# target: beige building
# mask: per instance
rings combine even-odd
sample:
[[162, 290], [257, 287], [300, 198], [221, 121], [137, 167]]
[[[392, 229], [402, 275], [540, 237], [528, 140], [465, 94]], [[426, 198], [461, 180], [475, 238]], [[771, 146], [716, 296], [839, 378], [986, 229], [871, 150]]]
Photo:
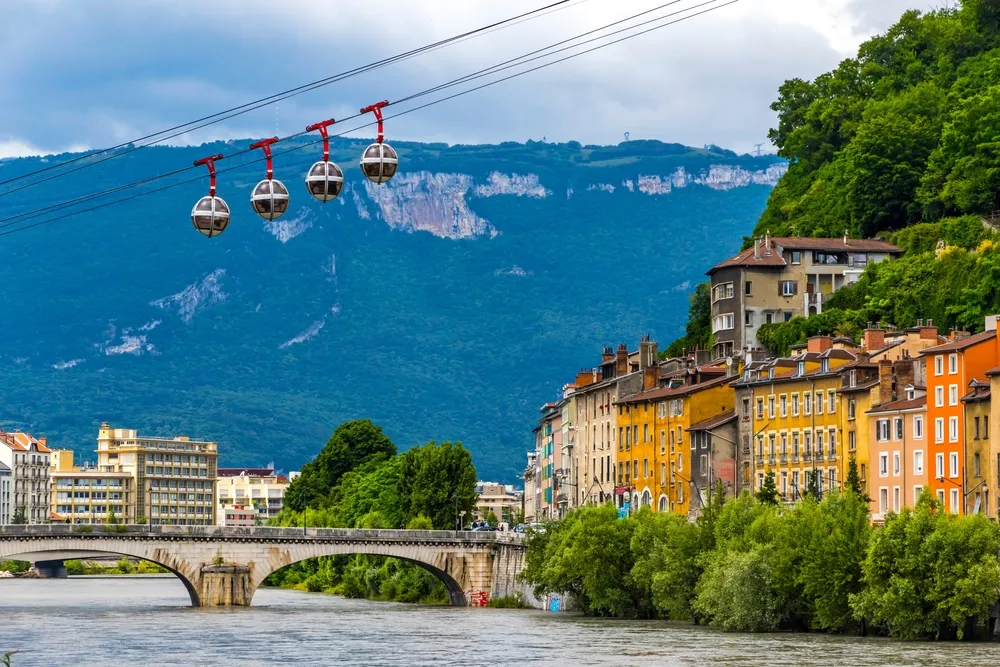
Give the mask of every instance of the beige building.
[[254, 515], [249, 525], [264, 524], [279, 513], [283, 507], [284, 495], [289, 483], [287, 477], [277, 475], [272, 468], [217, 468], [216, 495], [218, 500], [217, 520], [220, 525], [246, 525], [244, 515], [249, 509]]
[[98, 472], [126, 472], [133, 478], [136, 521], [145, 520], [152, 525], [214, 525], [216, 516], [215, 489], [217, 474], [217, 443], [192, 440], [185, 435], [172, 438], [140, 436], [135, 429], [114, 429], [105, 421], [100, 427], [98, 441]]
[[26, 433], [0, 431], [0, 463], [10, 469], [9, 485], [10, 491], [9, 519], [12, 523], [16, 516], [23, 513], [26, 522], [32, 524], [45, 523], [49, 522], [50, 500], [50, 489], [49, 468], [51, 452], [47, 446], [45, 437], [36, 438]]
[[506, 485], [495, 482], [478, 481], [476, 488], [478, 495], [474, 517], [474, 520], [484, 520], [491, 511], [500, 522], [505, 522], [512, 526], [515, 518], [519, 515], [522, 508], [522, 494], [511, 485]]
[[797, 315], [821, 314], [826, 299], [841, 287], [856, 282], [868, 264], [880, 262], [900, 255], [903, 251], [889, 243], [874, 239], [783, 237], [756, 238], [752, 247], [710, 269], [707, 274], [711, 277], [712, 327], [714, 341], [713, 358], [737, 355], [748, 349], [758, 349], [757, 333], [763, 324], [786, 321]]
[[536, 502], [539, 490], [539, 471], [538, 456], [535, 451], [527, 452], [527, 465], [523, 475], [524, 485], [524, 490], [522, 498], [522, 506], [525, 523], [533, 523], [539, 520]]
[[74, 454], [72, 450], [53, 450], [51, 457], [50, 473], [52, 484], [51, 504], [53, 521], [87, 525], [108, 523], [112, 515], [123, 523], [135, 523], [134, 478], [128, 471], [105, 471], [94, 465], [74, 466]]

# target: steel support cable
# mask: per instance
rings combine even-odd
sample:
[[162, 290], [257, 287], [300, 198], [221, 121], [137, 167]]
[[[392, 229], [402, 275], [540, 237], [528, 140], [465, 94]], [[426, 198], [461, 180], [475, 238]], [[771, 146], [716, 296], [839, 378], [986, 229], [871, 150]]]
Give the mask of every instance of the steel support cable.
[[[79, 170], [129, 153], [140, 148], [155, 144], [295, 96], [364, 73], [455, 43], [546, 15], [548, 10], [566, 8], [561, 6], [572, 0], [557, 0], [557, 1], [518, 15], [405, 52], [265, 97], [150, 134], [108, 148], [86, 153], [80, 156], [5, 180], [0, 181], [0, 186], [15, 182], [96, 156], [127, 148], [127, 150], [77, 168], [1, 193], [1, 197]], [[138, 146], [131, 146], [141, 142], [148, 142]], [[159, 136], [174, 132], [168, 136]]]
[[[466, 83], [507, 70], [619, 34], [637, 29], [719, 1], [710, 0], [667, 14], [643, 21], [635, 25], [552, 51], [554, 48], [646, 15], [652, 12], [677, 4], [684, 0], [672, 0], [658, 6], [563, 40], [498, 64], [394, 101], [392, 105], [399, 104], [438, 91]], [[74, 199], [19, 213], [0, 219], [0, 230], [66, 206], [71, 206], [112, 194], [193, 169], [193, 165], [158, 176], [148, 177], [135, 182], [114, 187], [104, 191], [83, 195]], [[286, 141], [309, 133], [304, 131], [284, 137], [279, 141]], [[230, 158], [251, 152], [249, 148], [225, 156]], [[338, 120], [342, 123], [359, 117], [363, 114], [355, 114]]]
[[[715, 11], [736, 3], [741, 0], [730, 0], [703, 10], [641, 31], [586, 50], [509, 75], [400, 112], [385, 118], [387, 120], [409, 114], [518, 77], [627, 40]], [[0, 237], [54, 222], [83, 213], [92, 212], [116, 204], [202, 180], [198, 177], [165, 186], [101, 204], [90, 208], [69, 212], [65, 214], [1, 232]], [[249, 165], [264, 161], [264, 157], [219, 170], [219, 174], [244, 168]], [[274, 154], [275, 157], [297, 151], [322, 142], [317, 140]], [[329, 137], [338, 137], [375, 125], [375, 121], [338, 133]], [[280, 139], [283, 141], [300, 136], [305, 133], [299, 133]], [[245, 150], [226, 157], [233, 157], [250, 152]], [[717, 2], [717, 0], [709, 0], [706, 4]], [[152, 177], [147, 180], [155, 180], [160, 177]], [[14, 222], [0, 227], [11, 226]]]

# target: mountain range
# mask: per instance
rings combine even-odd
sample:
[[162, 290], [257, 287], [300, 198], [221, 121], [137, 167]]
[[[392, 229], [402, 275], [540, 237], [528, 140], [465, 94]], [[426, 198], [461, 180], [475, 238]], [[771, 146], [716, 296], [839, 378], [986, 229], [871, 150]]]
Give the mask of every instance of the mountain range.
[[[226, 233], [207, 240], [190, 225], [190, 209], [209, 185], [197, 170], [163, 178], [143, 187], [158, 191], [0, 238], [0, 427], [26, 429], [91, 459], [100, 421], [157, 435], [180, 434], [219, 441], [222, 465], [274, 464], [293, 470], [317, 453], [338, 423], [366, 416], [382, 426], [401, 449], [431, 440], [460, 440], [472, 451], [481, 477], [513, 481], [522, 469], [540, 406], [555, 397], [580, 368], [593, 366], [603, 344], [634, 343], [647, 332], [664, 344], [682, 333], [689, 295], [711, 264], [740, 249], [787, 164], [774, 156], [741, 155], [716, 147], [694, 148], [655, 141], [631, 141], [608, 147], [534, 142], [476, 146], [393, 142], [400, 156], [400, 172], [382, 187], [365, 181], [356, 165], [366, 140], [333, 139], [332, 158], [344, 168], [346, 184], [338, 199], [323, 205], [308, 196], [301, 178], [321, 151], [303, 143], [278, 146], [295, 150], [275, 157], [275, 175], [291, 190], [290, 210], [280, 219], [266, 222], [251, 212], [248, 193], [265, 172], [253, 154], [221, 162], [218, 192], [234, 211]], [[245, 147], [250, 141], [135, 150], [88, 169], [0, 198], [0, 219], [189, 165], [198, 157]], [[2, 161], [2, 181], [76, 156], [66, 155]]]

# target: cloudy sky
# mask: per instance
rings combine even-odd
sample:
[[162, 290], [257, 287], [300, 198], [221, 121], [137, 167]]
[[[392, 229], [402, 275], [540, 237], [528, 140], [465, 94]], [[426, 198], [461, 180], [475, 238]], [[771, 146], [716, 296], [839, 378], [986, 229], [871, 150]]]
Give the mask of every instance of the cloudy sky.
[[[219, 0], [213, 3], [190, 0], [102, 1], [42, 0], [8, 5], [0, 31], [0, 84], [7, 94], [0, 108], [0, 157], [112, 145], [439, 40], [553, 2], [544, 0], [367, 0], [360, 2], [309, 0]], [[774, 117], [768, 108], [781, 81], [793, 77], [811, 78], [834, 67], [867, 37], [885, 30], [907, 9], [928, 10], [932, 0], [740, 0], [717, 10], [386, 123], [387, 137], [455, 143], [484, 143], [532, 139], [616, 144], [628, 131], [632, 139], [651, 138], [697, 145], [712, 143], [742, 151], [765, 139]], [[405, 96], [663, 4], [666, 0], [571, 0], [559, 10], [332, 85], [173, 140], [185, 144], [223, 138], [290, 134], [319, 119], [350, 116], [366, 103]], [[644, 18], [686, 10], [707, 0], [680, 0]]]

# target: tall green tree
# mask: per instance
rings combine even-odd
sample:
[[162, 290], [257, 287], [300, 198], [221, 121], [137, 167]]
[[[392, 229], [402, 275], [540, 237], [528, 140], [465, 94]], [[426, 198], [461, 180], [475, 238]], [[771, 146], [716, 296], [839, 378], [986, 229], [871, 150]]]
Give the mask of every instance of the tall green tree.
[[402, 455], [397, 488], [399, 505], [407, 517], [422, 515], [430, 519], [436, 529], [455, 529], [462, 510], [470, 517], [478, 496], [476, 490], [476, 472], [471, 455], [460, 443], [445, 442], [439, 445], [431, 442], [426, 445], [412, 448]]
[[778, 506], [779, 499], [775, 481], [775, 476], [773, 471], [767, 473], [760, 489], [758, 489], [755, 495], [758, 502], [769, 505]]
[[709, 349], [711, 345], [711, 283], [706, 281], [697, 285], [689, 298], [689, 304], [688, 319], [684, 336], [674, 341], [664, 352], [664, 356], [680, 356], [686, 351], [696, 349]]
[[386, 460], [396, 455], [396, 447], [380, 428], [367, 419], [347, 422], [339, 426], [314, 460], [304, 465], [298, 478], [290, 484], [285, 496], [285, 506], [296, 511], [302, 511], [308, 506], [315, 505], [329, 494], [346, 473], [369, 461], [376, 460]]

